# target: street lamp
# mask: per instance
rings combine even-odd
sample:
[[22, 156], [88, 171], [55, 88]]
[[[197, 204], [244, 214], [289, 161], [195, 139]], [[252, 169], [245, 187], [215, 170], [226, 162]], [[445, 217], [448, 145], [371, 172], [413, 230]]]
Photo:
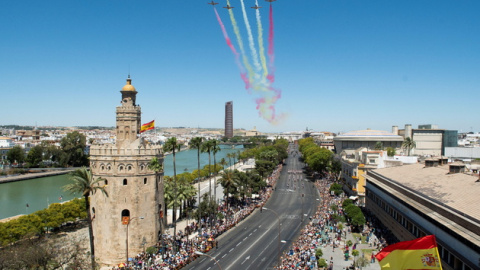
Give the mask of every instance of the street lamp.
[[203, 253], [199, 251], [195, 251], [194, 253], [198, 255], [203, 255], [208, 257], [215, 261], [215, 262], [220, 270], [222, 270], [221, 266], [220, 265], [216, 259], [211, 256], [205, 253]]
[[128, 232], [130, 222], [134, 220], [135, 219], [144, 219], [144, 217], [134, 217], [130, 219], [129, 219], [127, 223], [126, 224], [126, 263], [128, 264], [128, 235], [129, 235]]
[[281, 237], [281, 229], [280, 218], [277, 212], [272, 209], [266, 208], [267, 207], [262, 207], [262, 209], [271, 211], [277, 216], [278, 220], [278, 229], [279, 227], [278, 236], [278, 256], [280, 256]]

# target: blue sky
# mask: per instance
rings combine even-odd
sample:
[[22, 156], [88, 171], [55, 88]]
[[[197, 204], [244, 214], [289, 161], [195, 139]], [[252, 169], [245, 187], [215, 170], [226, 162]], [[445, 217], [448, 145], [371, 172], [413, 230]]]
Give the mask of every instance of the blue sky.
[[[2, 36], [0, 47], [1, 111], [0, 124], [76, 126], [81, 125], [115, 126], [115, 107], [120, 104], [120, 91], [129, 72], [138, 92], [137, 101], [142, 107], [142, 123], [155, 119], [158, 126], [214, 127], [222, 128], [224, 121], [224, 102], [234, 101], [234, 127], [271, 132], [311, 129], [334, 132], [367, 129], [391, 130], [392, 125], [436, 124], [441, 128], [463, 131], [480, 131], [478, 107], [480, 79], [480, 0], [462, 1], [306, 0], [302, 1], [278, 0], [273, 3], [275, 30], [275, 87], [282, 90], [282, 96], [275, 105], [275, 110], [289, 115], [281, 124], [273, 125], [259, 117], [255, 102], [256, 95], [247, 93], [232, 53], [226, 44], [212, 7], [205, 0], [165, 1], [133, 0], [57, 1], [4, 1], [0, 10], [0, 29]], [[238, 48], [225, 4], [226, 0], [218, 0], [217, 9], [234, 44]], [[239, 0], [230, 1], [245, 44], [247, 39]], [[268, 3], [260, 1], [266, 47], [268, 31]], [[251, 26], [256, 29], [254, 0], [244, 0]]]

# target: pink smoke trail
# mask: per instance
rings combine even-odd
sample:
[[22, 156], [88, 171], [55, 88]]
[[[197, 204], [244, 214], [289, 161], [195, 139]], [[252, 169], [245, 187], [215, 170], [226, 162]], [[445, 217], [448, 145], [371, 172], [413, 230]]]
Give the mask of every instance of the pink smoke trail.
[[236, 50], [230, 39], [223, 23], [215, 7], [214, 6], [214, 10], [218, 21], [227, 44], [231, 50], [235, 57], [235, 61], [240, 71], [240, 75], [245, 84], [245, 88], [248, 89], [250, 88], [250, 83], [246, 75], [245, 69], [244, 68], [240, 62], [239, 58], [240, 56], [238, 52]]
[[269, 63], [269, 74], [267, 75], [267, 79], [272, 83], [274, 82], [275, 78], [274, 71], [275, 73], [274, 62], [275, 58], [274, 49], [274, 30], [273, 13], [273, 9], [272, 4], [270, 4], [269, 21], [270, 25], [269, 26], [269, 39], [268, 37], [269, 45], [268, 49]]

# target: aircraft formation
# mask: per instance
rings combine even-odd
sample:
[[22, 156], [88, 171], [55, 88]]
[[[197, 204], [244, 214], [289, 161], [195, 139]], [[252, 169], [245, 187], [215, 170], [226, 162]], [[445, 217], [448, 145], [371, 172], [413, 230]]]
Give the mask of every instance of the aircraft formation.
[[243, 37], [238, 24], [235, 18], [233, 8], [230, 4], [230, 0], [226, 0], [226, 6], [222, 8], [227, 9], [239, 51], [238, 51], [230, 38], [221, 18], [215, 6], [220, 3], [212, 1], [207, 3], [212, 6], [226, 42], [235, 57], [235, 62], [240, 72], [240, 76], [245, 85], [246, 90], [252, 95], [252, 88], [254, 93], [257, 97], [255, 98], [256, 108], [260, 117], [272, 124], [278, 124], [286, 118], [286, 113], [277, 113], [275, 107], [276, 102], [281, 98], [281, 91], [273, 86], [275, 79], [275, 72], [274, 33], [273, 8], [271, 3], [277, 0], [264, 0], [270, 3], [269, 13], [268, 44], [267, 49], [264, 44], [263, 29], [260, 11], [262, 7], [258, 5], [258, 0], [255, 0], [255, 5], [250, 8], [255, 9], [257, 32], [257, 36], [256, 41], [246, 12], [244, 0], [240, 0], [242, 14], [245, 27], [246, 36], [248, 41], [246, 46], [243, 41]]
[[[207, 3], [207, 4], [214, 6], [218, 4], [219, 4], [219, 3], [212, 1]], [[263, 8], [261, 7], [256, 4], [253, 8], [252, 6], [251, 8], [256, 9]], [[222, 8], [231, 9], [235, 7], [231, 7], [228, 3], [226, 7], [224, 7]], [[264, 1], [269, 2], [271, 3], [277, 0], [266, 0]]]

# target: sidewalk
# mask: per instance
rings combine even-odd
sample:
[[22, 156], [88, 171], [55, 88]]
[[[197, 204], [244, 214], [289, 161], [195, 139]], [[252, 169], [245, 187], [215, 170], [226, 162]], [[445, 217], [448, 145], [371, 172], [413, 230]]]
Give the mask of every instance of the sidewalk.
[[[333, 270], [339, 269], [340, 270], [346, 269], [353, 264], [354, 257], [351, 255], [352, 251], [352, 247], [349, 248], [350, 252], [349, 253], [350, 257], [349, 257], [348, 261], [345, 261], [344, 250], [345, 242], [349, 240], [353, 243], [357, 243], [357, 241], [352, 233], [347, 233], [346, 239], [341, 239], [340, 244], [334, 251], [331, 245], [322, 246], [321, 248], [323, 252], [323, 259], [324, 257], [328, 264], [333, 256]], [[358, 260], [363, 253], [371, 254], [372, 249], [375, 254], [379, 250], [370, 247], [368, 243], [363, 242], [357, 244], [356, 248], [361, 254], [354, 259]], [[369, 263], [367, 266], [360, 268], [366, 270], [381, 270], [380, 266], [377, 261], [370, 263], [370, 254], [368, 257], [366, 256]], [[334, 233], [329, 233], [332, 235]]]

